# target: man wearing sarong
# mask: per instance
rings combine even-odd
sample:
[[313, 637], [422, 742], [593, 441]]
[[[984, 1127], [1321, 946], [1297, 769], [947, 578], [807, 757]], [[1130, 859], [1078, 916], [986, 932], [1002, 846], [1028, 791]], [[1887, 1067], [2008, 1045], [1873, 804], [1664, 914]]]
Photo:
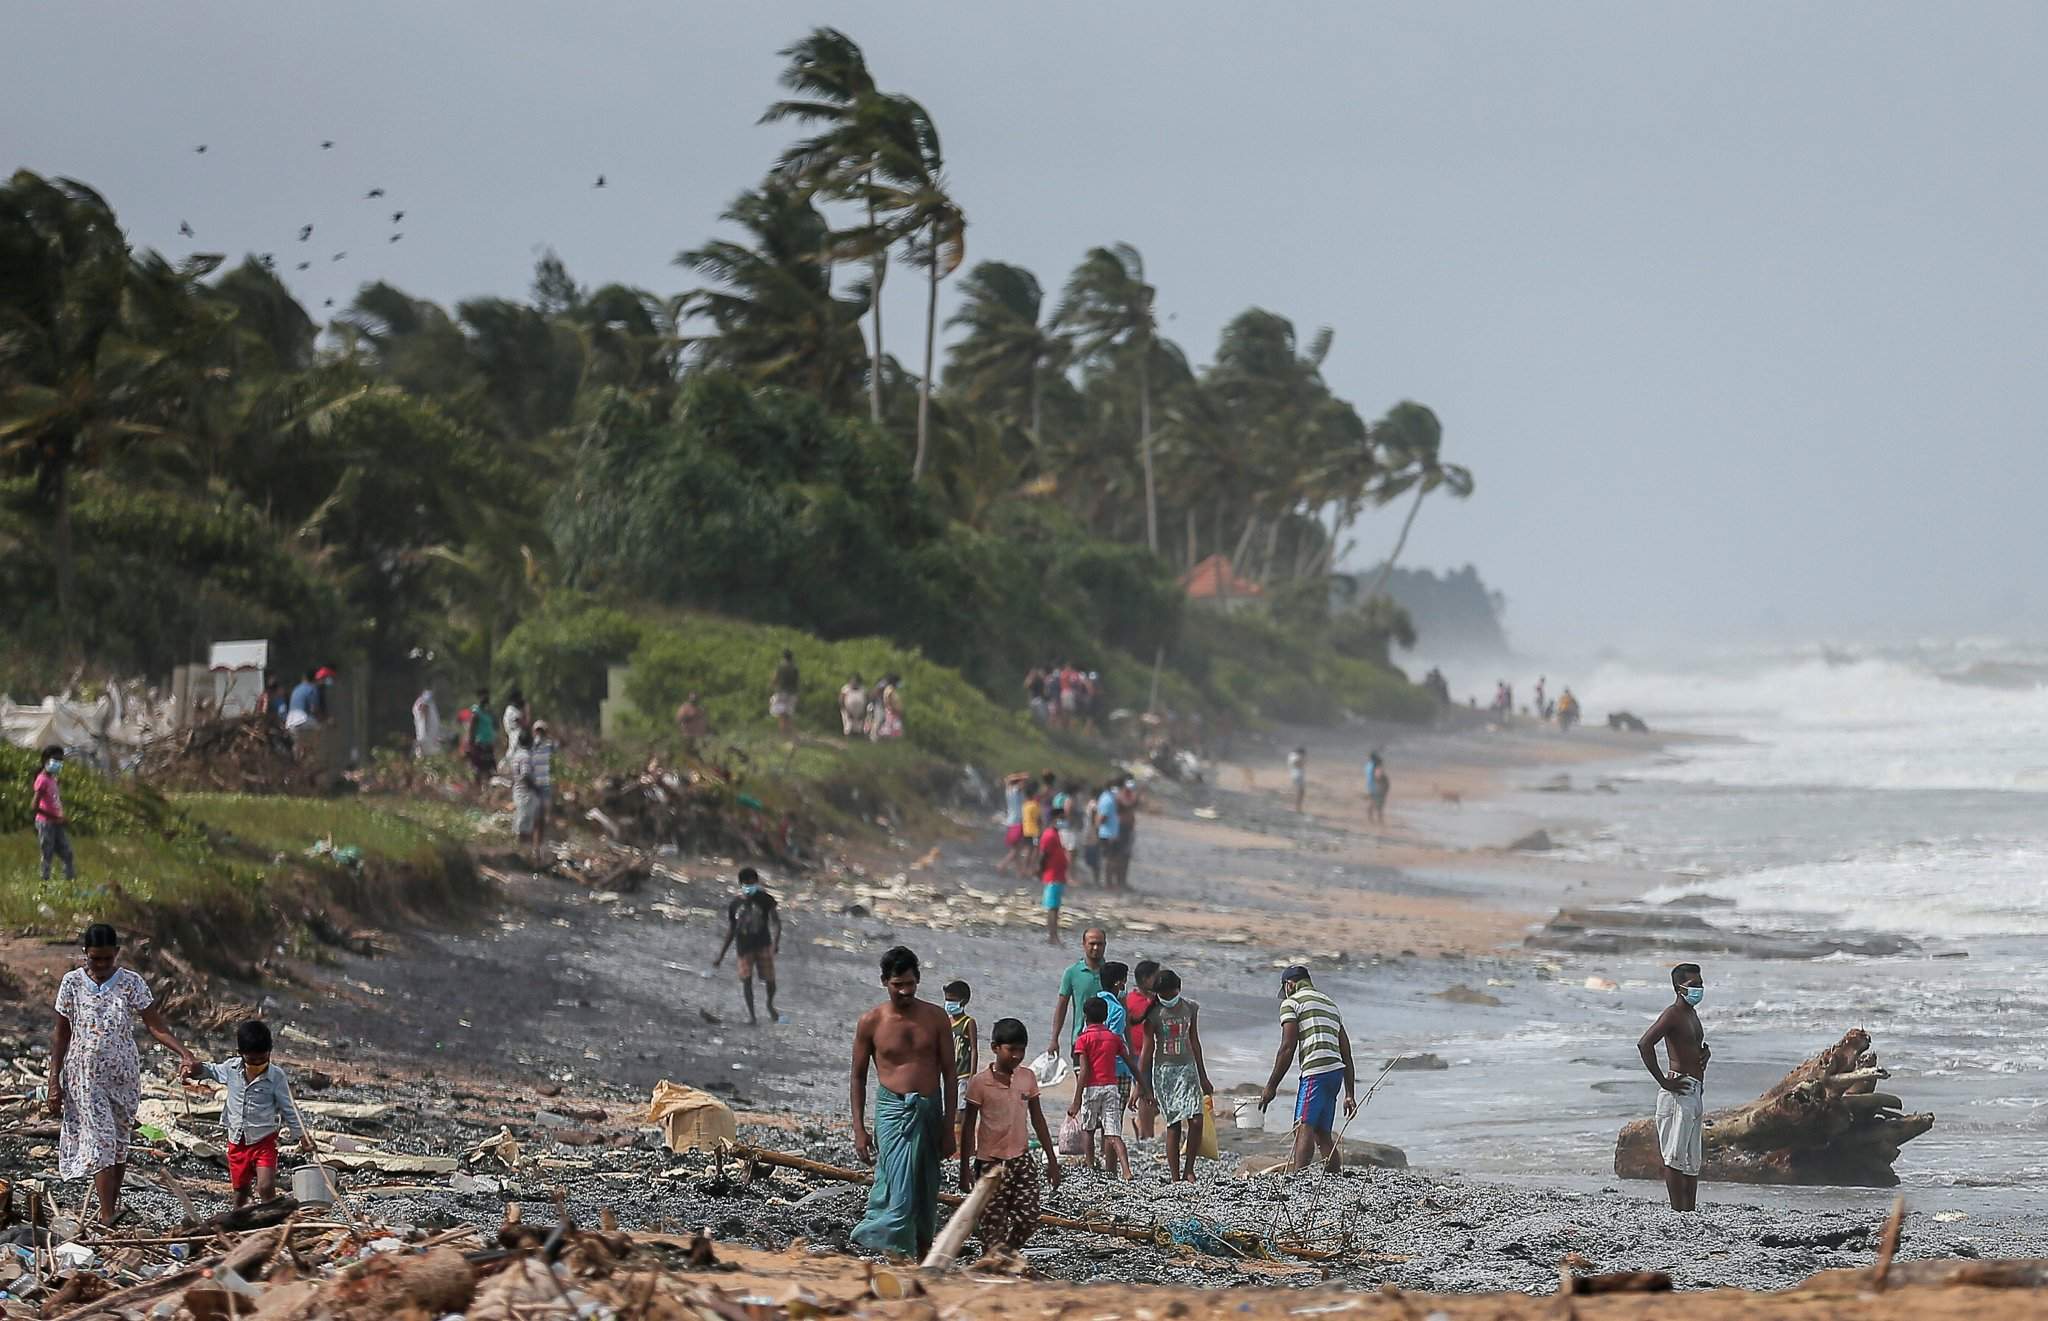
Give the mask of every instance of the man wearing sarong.
[[[940, 1161], [955, 1154], [957, 1079], [950, 1021], [941, 1006], [917, 998], [921, 970], [915, 953], [900, 945], [887, 951], [880, 960], [881, 980], [889, 998], [863, 1015], [856, 1028], [850, 1084], [856, 1153], [863, 1162], [877, 1166], [866, 1212], [851, 1234], [853, 1242], [874, 1251], [921, 1259], [928, 1251], [937, 1231]], [[877, 1072], [874, 1138], [867, 1131], [867, 1086], [871, 1061]]]

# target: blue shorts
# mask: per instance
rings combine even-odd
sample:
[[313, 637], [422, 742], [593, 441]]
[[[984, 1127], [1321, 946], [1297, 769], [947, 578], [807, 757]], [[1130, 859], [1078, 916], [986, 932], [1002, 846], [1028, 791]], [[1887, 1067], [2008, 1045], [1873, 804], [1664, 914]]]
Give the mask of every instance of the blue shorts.
[[1045, 910], [1052, 911], [1058, 910], [1061, 906], [1066, 883], [1044, 883], [1042, 905]]
[[1301, 1078], [1294, 1121], [1318, 1133], [1327, 1133], [1333, 1130], [1338, 1100], [1344, 1086], [1347, 1071], [1341, 1068]]

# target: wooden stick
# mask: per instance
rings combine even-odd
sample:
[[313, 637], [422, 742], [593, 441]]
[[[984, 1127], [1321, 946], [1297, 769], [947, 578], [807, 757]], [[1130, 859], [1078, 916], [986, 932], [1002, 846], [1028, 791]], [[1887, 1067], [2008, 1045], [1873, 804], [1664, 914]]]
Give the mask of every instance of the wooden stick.
[[1893, 1257], [1896, 1251], [1901, 1233], [1906, 1206], [1905, 1198], [1902, 1193], [1896, 1199], [1883, 1227], [1876, 1261], [1873, 1268], [1872, 1281], [1874, 1292], [1884, 1292]]
[[938, 1236], [921, 1264], [925, 1269], [937, 1269], [953, 1266], [970, 1233], [974, 1230], [988, 1203], [1008, 1172], [1008, 1165], [1000, 1165], [982, 1175]]

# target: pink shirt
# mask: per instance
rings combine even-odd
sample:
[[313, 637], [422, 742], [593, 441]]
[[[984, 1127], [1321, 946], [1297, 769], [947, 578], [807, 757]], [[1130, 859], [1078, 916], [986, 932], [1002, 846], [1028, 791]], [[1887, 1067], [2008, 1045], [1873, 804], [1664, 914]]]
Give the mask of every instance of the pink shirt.
[[1006, 1082], [991, 1065], [975, 1075], [967, 1085], [965, 1101], [978, 1109], [973, 1156], [985, 1160], [1011, 1159], [1025, 1154], [1030, 1133], [1029, 1103], [1040, 1094], [1037, 1079], [1028, 1068], [1018, 1067]]
[[38, 774], [34, 782], [33, 819], [60, 822], [64, 820], [57, 779], [44, 770]]

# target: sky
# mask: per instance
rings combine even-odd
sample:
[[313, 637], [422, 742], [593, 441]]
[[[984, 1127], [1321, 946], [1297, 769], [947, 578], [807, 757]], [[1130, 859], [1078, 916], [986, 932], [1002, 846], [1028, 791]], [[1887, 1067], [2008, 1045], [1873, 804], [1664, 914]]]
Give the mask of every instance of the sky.
[[[777, 92], [778, 50], [818, 23], [848, 31], [884, 87], [917, 96], [935, 116], [968, 228], [968, 257], [1024, 264], [1054, 290], [1090, 246], [1124, 240], [1142, 250], [1168, 334], [1204, 363], [1224, 322], [1251, 305], [1337, 332], [1325, 376], [1369, 418], [1404, 398], [1429, 403], [1445, 424], [1445, 457], [1475, 470], [1475, 496], [1425, 504], [1403, 563], [1477, 568], [1505, 597], [1516, 646], [1549, 651], [1985, 635], [2047, 637], [2038, 530], [2048, 478], [2048, 298], [2047, 7], [2004, 3], [1372, 3], [974, 4], [403, 2], [10, 4], [0, 37], [0, 164], [82, 179], [105, 193], [138, 245], [185, 251], [268, 252], [316, 316], [374, 277], [438, 300], [525, 293], [537, 255], [552, 246], [585, 285], [617, 280], [674, 293], [695, 283], [672, 259], [718, 230], [721, 209], [762, 174], [789, 134], [754, 122]], [[891, 352], [918, 361], [922, 292], [899, 278], [884, 309]], [[1400, 510], [1362, 520], [1360, 563], [1393, 543]]]

